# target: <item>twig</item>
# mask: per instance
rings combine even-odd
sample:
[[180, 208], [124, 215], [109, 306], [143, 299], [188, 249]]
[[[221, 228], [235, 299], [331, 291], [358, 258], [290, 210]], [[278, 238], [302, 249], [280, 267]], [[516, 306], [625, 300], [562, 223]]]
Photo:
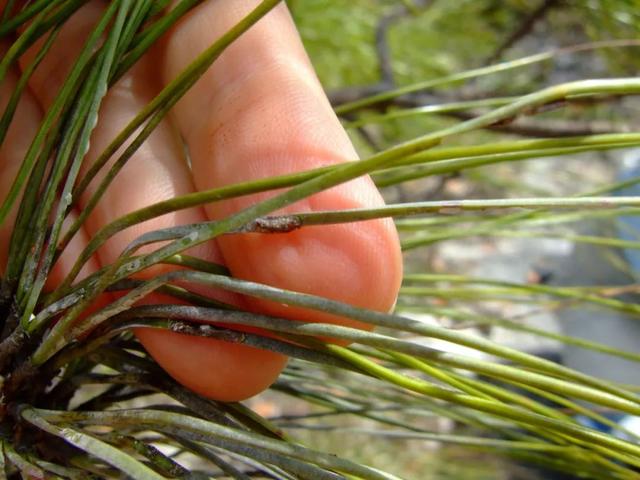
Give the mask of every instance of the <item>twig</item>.
[[[349, 365], [325, 353], [313, 350], [282, 341], [262, 336], [218, 327], [206, 324], [188, 323], [181, 320], [173, 320], [171, 323], [171, 330], [178, 333], [220, 339], [226, 341], [248, 345], [258, 348], [266, 349], [279, 352], [288, 356], [316, 363], [335, 366], [345, 369], [350, 369]], [[252, 317], [257, 318], [258, 316], [243, 312], [233, 312], [239, 316], [245, 315], [247, 319]], [[169, 311], [164, 312], [170, 315], [171, 307], [169, 307]], [[224, 318], [229, 321], [229, 316]], [[228, 315], [233, 315], [229, 311]], [[176, 311], [181, 312], [177, 308]]]
[[[519, 118], [513, 121], [497, 123], [487, 127], [490, 130], [513, 134], [528, 137], [538, 138], [543, 137], [553, 138], [579, 136], [614, 133], [626, 133], [634, 130], [635, 126], [625, 125], [621, 126], [608, 122], [603, 121], [581, 122], [557, 120], [546, 119], [542, 121], [528, 118]], [[451, 112], [444, 115], [454, 117], [460, 120], [468, 120], [476, 118], [480, 115], [479, 112]]]
[[474, 79], [482, 76], [499, 73], [550, 60], [559, 55], [575, 54], [598, 49], [623, 48], [636, 47], [640, 46], [640, 39], [618, 39], [596, 42], [591, 42], [555, 49], [521, 58], [513, 61], [504, 62], [448, 75], [444, 77], [427, 80], [392, 90], [382, 90], [379, 85], [372, 85], [361, 87], [354, 87], [330, 93], [329, 97], [336, 111], [341, 115], [365, 108], [379, 108], [392, 103], [400, 97], [406, 98], [411, 95], [415, 95], [421, 92], [433, 92], [434, 89], [460, 82]]
[[433, 3], [429, 0], [417, 0], [412, 7], [405, 5], [399, 6], [390, 13], [381, 18], [375, 30], [375, 45], [378, 56], [381, 81], [382, 85], [392, 86], [394, 83], [391, 54], [388, 41], [388, 31], [391, 26], [401, 20], [411, 15], [415, 15], [419, 11], [428, 8]]
[[621, 207], [635, 207], [640, 205], [640, 198], [632, 196], [626, 197], [562, 197], [540, 198], [484, 199], [430, 201], [409, 203], [389, 204], [382, 207], [310, 212], [277, 216], [269, 216], [261, 217], [245, 225], [239, 232], [270, 233], [279, 233], [288, 232], [307, 226], [326, 224], [348, 223], [358, 221], [364, 221], [387, 217], [395, 217], [427, 214], [436, 215], [458, 215], [464, 212], [478, 212], [488, 214], [508, 210], [589, 209], [613, 209]]
[[374, 152], [378, 152], [383, 150], [382, 146], [380, 145], [378, 141], [374, 136], [372, 132], [368, 130], [366, 126], [361, 126], [356, 129], [362, 139], [368, 144], [370, 148], [372, 148]]
[[532, 32], [536, 24], [543, 19], [544, 19], [551, 9], [557, 6], [561, 2], [558, 0], [544, 0], [535, 10], [525, 17], [519, 27], [508, 36], [503, 42], [483, 63], [485, 65], [489, 65], [497, 62], [504, 53], [519, 41]]
[[28, 338], [25, 333], [21, 328], [17, 328], [12, 331], [12, 333], [0, 343], [0, 372], [4, 371], [8, 364], [27, 342]]
[[[547, 119], [541, 121], [522, 117], [543, 113], [570, 105], [591, 105], [603, 102], [616, 101], [619, 97], [608, 95], [600, 97], [584, 98], [573, 98], [556, 101], [525, 111], [520, 112], [517, 117], [509, 118], [485, 127], [495, 131], [529, 137], [565, 137], [613, 133], [624, 133], [636, 130], [637, 126], [628, 124], [618, 125], [610, 122], [600, 121], [582, 122]], [[432, 94], [426, 95], [415, 94], [397, 98], [381, 103], [370, 106], [376, 110], [383, 112], [391, 106], [403, 108], [417, 108], [451, 102], [450, 98], [443, 98]], [[454, 110], [437, 113], [439, 115], [457, 119], [462, 121], [471, 120], [480, 116], [485, 112], [478, 110]]]
[[426, 9], [431, 6], [432, 0], [418, 0], [414, 3], [412, 8], [406, 5], [400, 5], [388, 14], [380, 18], [375, 30], [375, 48], [377, 53], [380, 76], [380, 81], [375, 84], [362, 87], [350, 87], [334, 92], [330, 96], [330, 100], [333, 105], [337, 105], [350, 102], [362, 98], [384, 92], [392, 88], [395, 84], [393, 73], [391, 52], [388, 41], [388, 32], [391, 27], [403, 19]]

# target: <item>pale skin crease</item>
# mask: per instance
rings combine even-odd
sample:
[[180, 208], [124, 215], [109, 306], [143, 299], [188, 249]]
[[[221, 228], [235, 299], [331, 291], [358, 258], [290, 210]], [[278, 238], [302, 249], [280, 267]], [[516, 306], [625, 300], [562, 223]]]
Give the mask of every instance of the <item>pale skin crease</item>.
[[[286, 7], [281, 5], [267, 15], [221, 56], [126, 165], [56, 266], [49, 285], [59, 282], [88, 240], [104, 225], [131, 211], [174, 196], [198, 190], [356, 159], [356, 153], [330, 106], [310, 64]], [[397, 233], [391, 220], [376, 220], [354, 224], [307, 228], [287, 234], [250, 234], [226, 236], [188, 253], [228, 266], [234, 276], [283, 288], [319, 295], [374, 310], [387, 311], [393, 306], [401, 279], [401, 259]], [[93, 135], [87, 165], [94, 160], [114, 136], [164, 84], [172, 79], [199, 53], [258, 4], [258, 0], [213, 0], [204, 2], [178, 23], [160, 44], [113, 88], [102, 106], [99, 123]], [[287, 359], [275, 353], [210, 339], [142, 328], [135, 333], [148, 351], [178, 381], [202, 395], [225, 401], [237, 401], [259, 393], [276, 379]], [[83, 42], [106, 2], [95, 0], [83, 7], [62, 30], [61, 36], [30, 82], [30, 93], [25, 95], [5, 145], [0, 151], [0, 202], [7, 194], [12, 174], [25, 152], [40, 119], [55, 96]], [[230, 200], [169, 214], [123, 231], [104, 245], [84, 269], [84, 276], [116, 259], [126, 245], [142, 233], [158, 228], [219, 218], [238, 211], [273, 193]], [[286, 212], [380, 206], [384, 201], [369, 178], [362, 178], [316, 195], [287, 208]], [[308, 321], [326, 321], [367, 328], [344, 319], [219, 292], [204, 292], [254, 311]], [[0, 260], [4, 266], [10, 228], [0, 229]], [[16, 71], [0, 89], [0, 106], [4, 105], [16, 79]], [[186, 143], [192, 159], [192, 171], [188, 169], [180, 143], [180, 135]], [[95, 180], [77, 205], [81, 209], [99, 183]], [[38, 50], [33, 48], [21, 61], [23, 68]], [[154, 276], [169, 267], [155, 267], [143, 275]], [[148, 303], [168, 302], [157, 295], [146, 298]]]

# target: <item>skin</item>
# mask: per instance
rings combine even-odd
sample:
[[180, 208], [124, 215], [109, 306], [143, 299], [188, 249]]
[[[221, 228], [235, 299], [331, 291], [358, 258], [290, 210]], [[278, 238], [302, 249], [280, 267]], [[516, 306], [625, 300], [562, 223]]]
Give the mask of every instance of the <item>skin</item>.
[[[312, 68], [285, 5], [278, 6], [225, 51], [122, 170], [53, 270], [48, 287], [56, 287], [90, 237], [106, 224], [131, 211], [174, 196], [228, 184], [357, 159], [357, 154], [332, 110]], [[388, 311], [395, 301], [402, 275], [398, 236], [391, 220], [377, 220], [353, 224], [305, 228], [288, 234], [255, 234], [229, 235], [187, 252], [228, 266], [234, 276], [287, 289], [319, 295], [369, 309]], [[110, 91], [103, 104], [85, 164], [89, 166], [108, 143], [150, 99], [197, 55], [259, 3], [255, 0], [211, 0], [199, 5], [164, 37], [155, 50], [145, 57]], [[135, 334], [158, 363], [180, 383], [207, 397], [230, 402], [245, 399], [267, 388], [285, 366], [286, 358], [275, 353], [209, 339], [150, 329], [138, 329]], [[97, 0], [88, 3], [65, 25], [53, 49], [35, 73], [0, 152], [0, 201], [5, 198], [16, 170], [45, 111], [49, 107], [88, 34], [106, 4]], [[271, 191], [172, 213], [130, 228], [116, 235], [99, 250], [81, 273], [85, 276], [114, 260], [132, 239], [154, 229], [221, 218], [275, 194]], [[384, 201], [369, 178], [363, 177], [296, 203], [279, 213], [380, 206]], [[327, 315], [203, 288], [204, 293], [250, 310], [299, 320], [330, 322], [364, 328], [369, 326]], [[0, 266], [5, 267], [12, 218], [0, 230]], [[0, 108], [4, 106], [20, 73], [14, 71], [0, 88]], [[81, 210], [100, 181], [94, 181], [78, 203]], [[140, 276], [151, 277], [171, 267], [157, 265]], [[191, 158], [191, 171], [185, 159], [180, 138], [186, 142]], [[166, 303], [168, 299], [152, 294], [145, 303]], [[37, 52], [38, 44], [20, 62], [23, 68]]]

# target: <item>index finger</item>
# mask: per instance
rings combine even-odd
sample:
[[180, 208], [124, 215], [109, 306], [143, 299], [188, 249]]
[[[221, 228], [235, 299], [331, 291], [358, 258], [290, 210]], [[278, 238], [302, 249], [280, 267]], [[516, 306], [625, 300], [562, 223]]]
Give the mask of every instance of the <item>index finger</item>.
[[[196, 188], [205, 189], [356, 159], [356, 153], [333, 111], [312, 68], [284, 3], [273, 10], [230, 46], [175, 107], [174, 119], [189, 149]], [[394, 304], [401, 277], [401, 261], [398, 237], [392, 221], [376, 220], [357, 224], [314, 227], [280, 235], [230, 235], [218, 240], [225, 262], [234, 276], [286, 289], [319, 295], [362, 307], [386, 311]], [[200, 53], [240, 20], [259, 3], [255, 0], [205, 1], [178, 23], [165, 41], [162, 76], [165, 82], [172, 80]], [[210, 346], [202, 339], [181, 337], [162, 331], [144, 332], [145, 345], [161, 365], [184, 383], [203, 393], [214, 374], [202, 365], [210, 356]], [[310, 197], [289, 207], [287, 211], [326, 210], [377, 206], [384, 202], [370, 179], [362, 178]], [[366, 328], [365, 324], [278, 304], [248, 299], [249, 306], [254, 310], [295, 319], [340, 323]], [[234, 199], [205, 206], [210, 219], [215, 219], [230, 215], [274, 194], [274, 192]], [[241, 372], [245, 362], [239, 354], [236, 363], [217, 367]], [[263, 371], [262, 375], [275, 379], [276, 370]], [[237, 380], [242, 383], [244, 374], [240, 373]]]
[[[282, 4], [269, 13], [224, 52], [175, 109], [176, 122], [189, 146], [195, 183], [201, 189], [313, 168], [358, 158], [349, 139], [333, 111], [308, 59], [286, 6]], [[395, 300], [401, 277], [401, 260], [397, 234], [391, 220], [376, 220], [354, 224], [313, 227], [281, 235], [248, 234], [228, 236], [218, 239], [225, 261], [235, 276], [279, 287], [313, 294], [376, 310], [388, 310]], [[258, 4], [258, 0], [206, 1], [178, 24], [167, 41], [164, 63], [165, 80], [171, 79], [202, 51]], [[289, 207], [287, 211], [329, 210], [378, 206], [384, 202], [369, 178], [361, 178], [313, 196]], [[218, 218], [237, 212], [275, 193], [268, 193], [234, 199], [206, 206], [209, 217]], [[347, 322], [320, 314], [295, 310], [270, 303], [254, 302], [255, 307], [270, 313], [312, 320]]]

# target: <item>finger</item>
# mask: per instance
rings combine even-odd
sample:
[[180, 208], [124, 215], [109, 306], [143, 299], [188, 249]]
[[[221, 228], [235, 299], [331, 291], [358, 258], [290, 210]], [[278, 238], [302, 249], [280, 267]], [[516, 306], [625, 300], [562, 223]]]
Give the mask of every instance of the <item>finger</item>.
[[[203, 189], [356, 159], [356, 153], [333, 112], [311, 67], [285, 5], [269, 13], [226, 50], [175, 109], [176, 122], [189, 146], [196, 187]], [[401, 259], [397, 234], [391, 221], [377, 220], [348, 225], [313, 227], [278, 235], [249, 234], [226, 236], [218, 240], [227, 265], [236, 276], [288, 289], [319, 295], [362, 307], [385, 311], [393, 306], [401, 278]], [[193, 58], [258, 4], [257, 0], [207, 1], [195, 9], [178, 24], [166, 42], [164, 77], [167, 82], [186, 66]], [[311, 197], [287, 208], [286, 212], [381, 206], [383, 202], [370, 178], [362, 178]], [[289, 317], [363, 325], [278, 304], [253, 301], [254, 308]], [[209, 217], [219, 218], [241, 210], [268, 196], [264, 194], [239, 198], [207, 206]]]
[[[25, 90], [20, 99], [15, 113], [4, 140], [0, 146], [0, 204], [4, 202], [9, 192], [20, 167], [39, 126], [42, 118], [41, 110], [36, 100], [29, 91]], [[53, 282], [60, 282], [63, 277], [70, 269], [74, 259], [78, 256], [88, 241], [85, 230], [81, 229], [74, 237], [70, 243], [69, 247], [50, 272], [47, 287], [51, 287]], [[17, 201], [5, 220], [0, 227], [0, 271], [4, 272], [7, 265], [10, 241], [19, 205]], [[4, 112], [8, 102], [18, 83], [19, 75], [17, 68], [13, 68], [8, 71], [4, 80], [0, 85], [0, 112]], [[97, 264], [92, 259], [80, 273], [81, 278], [97, 270]], [[0, 54], [7, 50], [5, 45], [0, 44]], [[71, 211], [70, 220], [77, 214]]]
[[[199, 393], [222, 400], [237, 400], [253, 395], [270, 384], [286, 362], [283, 356], [241, 345], [234, 345], [217, 340], [186, 337], [172, 332], [138, 329], [137, 335], [151, 355], [177, 380]], [[179, 139], [168, 122], [163, 122], [137, 151], [106, 191], [95, 209], [87, 219], [86, 228], [89, 235], [95, 235], [99, 229], [122, 215], [151, 204], [193, 191], [192, 180]], [[84, 171], [121, 130], [156, 93], [155, 74], [152, 67], [152, 59], [142, 61], [110, 89], [101, 106], [98, 126], [93, 133]], [[84, 41], [102, 13], [104, 6], [100, 1], [91, 1], [65, 24], [48, 57], [34, 75], [31, 86], [44, 108], [48, 107], [65, 79]], [[165, 215], [127, 229], [113, 237], [97, 252], [100, 264], [107, 265], [115, 261], [128, 244], [141, 234], [160, 228], [205, 221], [203, 209], [193, 208]], [[213, 242], [188, 253], [219, 263], [223, 260]], [[85, 206], [109, 167], [108, 165], [79, 200], [81, 206]], [[206, 291], [211, 295], [229, 302], [238, 301], [232, 295]], [[166, 271], [169, 267], [163, 266], [143, 273], [147, 277]], [[149, 303], [167, 302], [159, 296], [150, 296], [145, 301]], [[33, 49], [25, 58], [25, 62], [34, 53]]]
[[[17, 109], [4, 140], [0, 146], [0, 202], [4, 202], [21, 165], [22, 161], [37, 130], [41, 117], [41, 113], [36, 101], [31, 96], [29, 92], [25, 92], [20, 99]], [[4, 272], [6, 266], [10, 239], [18, 208], [19, 202], [15, 202], [14, 206], [4, 222], [0, 227], [0, 266]], [[0, 85], [0, 114], [3, 113], [18, 82], [19, 74], [15, 69], [9, 69], [4, 81]], [[4, 54], [6, 50], [5, 46], [0, 44], [0, 53]]]

